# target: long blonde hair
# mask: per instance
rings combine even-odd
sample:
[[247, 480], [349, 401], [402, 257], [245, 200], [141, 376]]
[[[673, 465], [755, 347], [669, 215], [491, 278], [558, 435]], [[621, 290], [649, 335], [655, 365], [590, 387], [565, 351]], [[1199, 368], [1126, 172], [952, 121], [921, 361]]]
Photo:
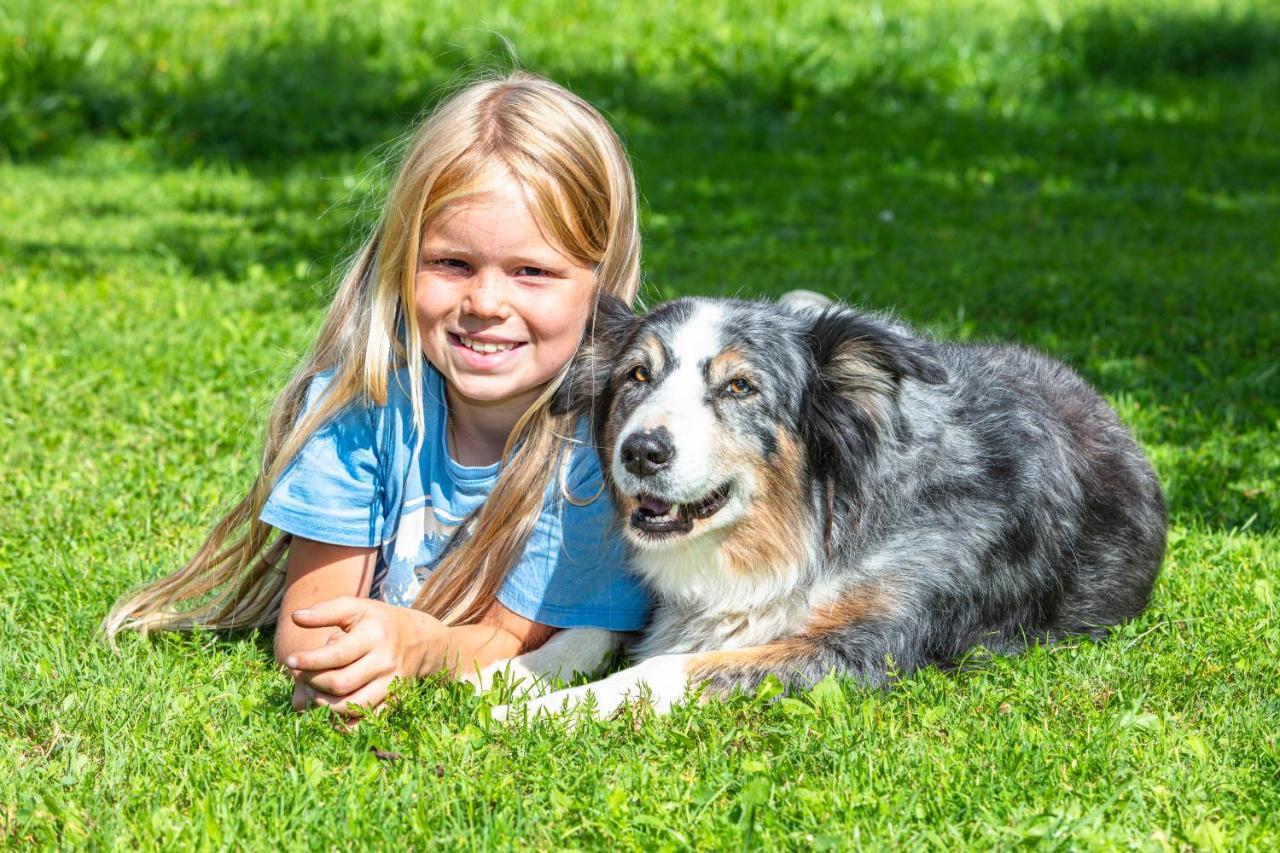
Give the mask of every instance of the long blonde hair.
[[[312, 349], [277, 398], [269, 416], [259, 472], [251, 489], [214, 527], [197, 553], [183, 568], [127, 594], [115, 603], [103, 625], [109, 641], [121, 630], [183, 630], [199, 627], [224, 629], [270, 625], [277, 619], [284, 588], [283, 563], [291, 539], [258, 519], [275, 482], [318, 427], [349, 405], [386, 405], [390, 374], [406, 367], [417, 434], [423, 435], [423, 359], [417, 316], [412, 310], [420, 240], [432, 218], [451, 202], [479, 191], [494, 165], [503, 167], [523, 185], [534, 217], [560, 250], [596, 271], [596, 294], [607, 293], [631, 304], [641, 283], [635, 181], [622, 144], [606, 120], [587, 102], [548, 79], [518, 71], [496, 79], [476, 81], [442, 102], [412, 136], [377, 227], [355, 256], [336, 293]], [[518, 421], [506, 442], [498, 482], [468, 526], [468, 536], [446, 552], [425, 583], [414, 605], [452, 625], [476, 620], [489, 607], [505, 577], [523, 551], [573, 431], [572, 416], [551, 414], [548, 403], [566, 373], [562, 370]], [[307, 390], [314, 376], [327, 371], [335, 373], [323, 397], [304, 414]]]

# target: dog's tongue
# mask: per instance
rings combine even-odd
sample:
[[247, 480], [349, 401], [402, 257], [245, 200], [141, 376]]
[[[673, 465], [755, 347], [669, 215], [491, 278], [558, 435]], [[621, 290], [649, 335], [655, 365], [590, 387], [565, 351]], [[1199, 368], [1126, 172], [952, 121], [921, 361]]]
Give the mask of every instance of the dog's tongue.
[[671, 504], [656, 498], [648, 496], [642, 496], [640, 499], [640, 506], [647, 511], [657, 516], [665, 515], [671, 508]]

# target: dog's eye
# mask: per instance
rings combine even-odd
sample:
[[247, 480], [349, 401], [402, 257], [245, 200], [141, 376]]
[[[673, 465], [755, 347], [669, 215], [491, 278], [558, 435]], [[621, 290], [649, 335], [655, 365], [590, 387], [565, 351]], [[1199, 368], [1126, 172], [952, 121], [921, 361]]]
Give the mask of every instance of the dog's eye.
[[647, 367], [642, 365], [634, 368], [629, 375], [629, 378], [636, 383], [647, 383], [650, 379], [650, 373]]
[[752, 393], [756, 390], [747, 380], [740, 378], [735, 378], [726, 384], [725, 389], [729, 394], [735, 397], [743, 397]]

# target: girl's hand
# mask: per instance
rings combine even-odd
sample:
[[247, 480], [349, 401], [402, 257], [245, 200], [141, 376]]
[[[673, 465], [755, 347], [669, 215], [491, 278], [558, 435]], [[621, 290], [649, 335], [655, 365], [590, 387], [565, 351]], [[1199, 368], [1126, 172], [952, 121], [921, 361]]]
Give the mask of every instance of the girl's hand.
[[330, 708], [347, 716], [357, 716], [382, 707], [393, 679], [418, 677], [439, 670], [444, 662], [449, 629], [437, 620], [420, 611], [396, 606], [370, 599], [346, 596], [320, 602], [292, 613], [292, 622], [303, 628], [336, 628], [324, 646], [291, 654], [284, 664], [296, 672], [294, 708], [310, 703]]

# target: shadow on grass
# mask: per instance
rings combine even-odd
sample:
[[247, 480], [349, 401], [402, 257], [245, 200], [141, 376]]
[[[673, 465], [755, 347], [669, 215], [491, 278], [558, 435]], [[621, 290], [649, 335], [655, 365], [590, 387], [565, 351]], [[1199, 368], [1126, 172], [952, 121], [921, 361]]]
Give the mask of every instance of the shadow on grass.
[[[182, 19], [152, 22], [176, 33], [108, 31], [83, 45], [40, 18], [14, 18], [15, 37], [0, 44], [0, 66], [10, 97], [0, 101], [0, 149], [23, 157], [55, 152], [78, 135], [114, 134], [159, 139], [175, 162], [216, 160], [288, 162], [318, 153], [362, 149], [386, 139], [433, 99], [442, 83], [455, 82], [506, 53], [501, 35], [471, 33], [466, 47], [409, 13], [400, 31], [389, 31], [368, 15], [315, 15], [312, 10], [284, 7], [263, 26], [241, 32], [225, 46], [182, 41]], [[592, 71], [571, 51], [556, 49], [553, 37], [527, 38], [539, 69], [568, 83], [595, 102], [652, 112], [669, 97], [646, 98], [647, 82], [657, 74], [746, 109], [793, 112], [839, 92], [856, 93], [864, 105], [962, 97], [1058, 100], [1106, 81], [1141, 88], [1163, 79], [1196, 79], [1258, 72], [1280, 55], [1280, 15], [1268, 8], [1180, 8], [1173, 4], [1137, 3], [1130, 6], [1028, 10], [1013, 16], [978, 15], [987, 22], [1002, 21], [1002, 45], [992, 48], [992, 33], [949, 11], [878, 13], [885, 49], [864, 57], [860, 44], [841, 43], [871, 33], [838, 15], [785, 27], [765, 38], [752, 30], [702, 31], [698, 22], [665, 55], [637, 58], [625, 36], [600, 44]], [[102, 62], [118, 50], [132, 59]]]
[[1153, 73], [1194, 77], [1229, 72], [1244, 73], [1274, 59], [1280, 51], [1280, 26], [1276, 18], [1251, 10], [1239, 12], [1219, 7], [1215, 9], [1190, 9], [1164, 8], [1155, 13], [1120, 14], [1110, 9], [1097, 9], [1082, 17], [1066, 36], [1080, 41], [1083, 68], [1091, 75], [1141, 84], [1151, 79]]
[[[958, 99], [938, 90], [937, 81], [875, 68], [840, 86], [825, 85], [802, 57], [745, 75], [703, 57], [697, 84], [678, 88], [648, 81], [625, 63], [605, 74], [538, 68], [609, 109], [633, 156], [645, 204], [647, 296], [651, 301], [684, 293], [768, 295], [803, 286], [899, 313], [947, 338], [1017, 339], [1065, 359], [1124, 407], [1147, 443], [1176, 449], [1170, 496], [1173, 516], [1214, 526], [1272, 528], [1280, 515], [1275, 497], [1258, 496], [1257, 461], [1232, 452], [1234, 435], [1273, 436], [1280, 413], [1280, 372], [1266, 372], [1280, 346], [1280, 272], [1274, 251], [1280, 202], [1280, 122], [1267, 107], [1280, 92], [1280, 25], [1269, 16], [1177, 11], [1126, 18], [1106, 11], [1074, 18], [1061, 32], [1041, 35], [1075, 60], [1047, 74], [1038, 100]], [[314, 281], [329, 280], [379, 197], [378, 181], [350, 191], [335, 182], [392, 139], [443, 77], [408, 80], [365, 58], [378, 52], [352, 35], [329, 30], [316, 40], [279, 43], [268, 53], [243, 52], [155, 108], [162, 169], [206, 161], [233, 165], [254, 181], [254, 191], [228, 200], [202, 196], [198, 185], [175, 204], [182, 214], [151, 226], [147, 242], [193, 275], [246, 281], [255, 266]], [[298, 286], [281, 293], [298, 311], [320, 311], [329, 288]], [[19, 262], [52, 250], [47, 244], [5, 246]], [[1263, 483], [1279, 464], [1273, 455], [1261, 461]], [[82, 256], [76, 263], [112, 263]]]

